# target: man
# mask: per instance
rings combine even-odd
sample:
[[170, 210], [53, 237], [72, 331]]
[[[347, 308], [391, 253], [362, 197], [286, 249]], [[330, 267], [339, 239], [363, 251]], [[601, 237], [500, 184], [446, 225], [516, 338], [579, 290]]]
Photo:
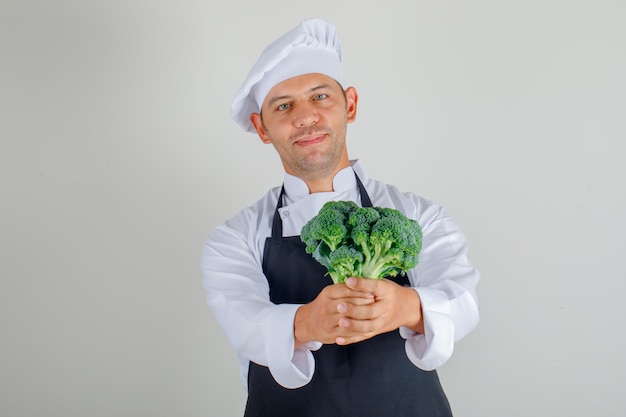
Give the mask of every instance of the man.
[[[475, 287], [480, 276], [466, 258], [467, 244], [464, 235], [440, 205], [369, 178], [361, 162], [349, 159], [346, 144], [347, 125], [356, 119], [358, 96], [354, 87], [342, 89], [342, 51], [333, 26], [317, 18], [302, 23], [266, 47], [236, 96], [232, 106], [232, 118], [246, 130], [257, 134], [264, 143], [273, 145], [281, 159], [285, 173], [284, 184], [269, 191], [264, 197], [215, 229], [205, 243], [202, 262], [207, 301], [240, 360], [242, 381], [249, 391], [245, 416], [334, 416], [451, 416], [450, 407], [434, 370], [450, 357], [455, 342], [473, 330], [479, 320]], [[363, 206], [393, 207], [419, 222], [423, 231], [423, 246], [418, 265], [404, 277], [379, 280], [351, 277], [343, 284], [332, 284], [324, 268], [305, 252], [299, 237], [302, 226], [317, 213], [325, 202], [333, 200], [352, 200]]]

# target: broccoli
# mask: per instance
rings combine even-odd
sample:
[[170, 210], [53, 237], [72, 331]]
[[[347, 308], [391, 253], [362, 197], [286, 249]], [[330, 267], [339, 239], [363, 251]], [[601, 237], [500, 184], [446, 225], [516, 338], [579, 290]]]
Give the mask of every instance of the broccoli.
[[378, 279], [385, 277], [394, 277], [407, 271], [417, 265], [422, 245], [422, 230], [417, 221], [408, 218], [396, 209], [377, 207], [360, 207], [352, 201], [330, 201], [323, 206], [319, 213], [303, 226], [300, 239], [306, 244], [306, 252], [310, 254], [321, 264], [326, 267], [334, 283], [341, 283], [351, 276], [357, 276]]

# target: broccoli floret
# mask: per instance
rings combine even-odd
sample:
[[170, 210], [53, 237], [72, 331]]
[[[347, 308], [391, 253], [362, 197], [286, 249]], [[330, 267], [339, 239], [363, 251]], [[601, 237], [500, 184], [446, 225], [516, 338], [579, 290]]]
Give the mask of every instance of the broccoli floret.
[[328, 268], [329, 264], [328, 258], [331, 253], [344, 244], [349, 236], [348, 234], [347, 219], [350, 212], [357, 209], [358, 205], [351, 201], [343, 201], [339, 202], [329, 202], [324, 205], [316, 217], [312, 219], [302, 228], [301, 235], [301, 239], [306, 245], [306, 252], [313, 255], [320, 263]]
[[398, 210], [378, 207], [362, 208], [350, 201], [327, 202], [317, 215], [304, 226], [301, 233], [301, 239], [306, 245], [306, 251], [328, 269], [328, 273], [336, 284], [351, 276], [359, 276], [378, 279], [395, 276], [404, 273], [417, 265], [422, 245], [422, 231], [417, 221], [408, 218]]
[[422, 233], [417, 221], [408, 218], [396, 210], [390, 209], [385, 209], [381, 213], [381, 218], [372, 228], [368, 244], [372, 256], [364, 261], [363, 272], [364, 276], [377, 278], [385, 276], [393, 277], [406, 271], [417, 265], [421, 245]]
[[364, 258], [363, 254], [353, 247], [345, 244], [329, 254], [329, 263], [328, 270], [333, 282], [343, 282], [347, 277], [354, 276], [362, 276], [361, 268]]

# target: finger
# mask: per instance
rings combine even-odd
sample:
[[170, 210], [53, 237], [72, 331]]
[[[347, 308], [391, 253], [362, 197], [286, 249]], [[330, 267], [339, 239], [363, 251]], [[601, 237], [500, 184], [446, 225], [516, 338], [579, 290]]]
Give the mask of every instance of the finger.
[[348, 314], [357, 318], [371, 318], [379, 316], [392, 309], [393, 305], [393, 300], [385, 297], [380, 297], [376, 296], [371, 298], [364, 299], [364, 298], [337, 300], [341, 302], [345, 302], [348, 306]]
[[346, 299], [353, 298], [372, 299], [375, 297], [371, 292], [352, 289], [343, 284], [336, 284], [325, 287], [326, 296], [332, 299]]
[[377, 318], [384, 312], [381, 310], [380, 303], [362, 304], [364, 305], [348, 304], [346, 303], [339, 312], [345, 317], [354, 320], [372, 320]]
[[347, 345], [355, 343], [366, 340], [374, 336], [375, 335], [360, 335], [356, 336], [340, 336], [336, 337], [335, 342], [338, 345]]
[[341, 317], [338, 322], [339, 327], [339, 331], [343, 331], [345, 334], [350, 336], [374, 333], [378, 330], [378, 320], [366, 320], [350, 319], [345, 317]]
[[355, 277], [349, 277], [345, 283], [347, 288], [357, 291], [368, 293], [375, 293], [379, 286], [381, 281], [376, 279], [363, 278]]
[[[350, 312], [352, 312], [359, 307], [363, 307], [370, 306], [376, 302], [373, 298], [351, 298], [349, 299], [341, 299], [339, 303], [337, 304], [336, 311], [343, 315], [350, 317], [357, 318], [367, 318], [373, 314], [368, 311], [364, 310], [358, 312], [358, 316]], [[366, 315], [367, 312], [370, 315]]]
[[352, 311], [345, 313], [338, 319], [337, 323], [339, 330], [344, 329], [349, 335], [364, 334], [377, 334], [397, 328], [394, 322], [390, 321], [390, 317], [375, 310], [366, 309], [361, 311]]
[[373, 297], [359, 297], [353, 298], [355, 297], [351, 298], [347, 298], [339, 299], [337, 301], [340, 303], [344, 303], [348, 304], [352, 306], [361, 306], [370, 305], [376, 302], [375, 298]]

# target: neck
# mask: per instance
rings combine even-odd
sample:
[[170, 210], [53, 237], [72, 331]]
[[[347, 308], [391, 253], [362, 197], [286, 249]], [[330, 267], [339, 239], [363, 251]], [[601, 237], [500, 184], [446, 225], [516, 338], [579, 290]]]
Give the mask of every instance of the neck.
[[333, 178], [316, 180], [304, 180], [309, 189], [310, 194], [321, 192], [327, 192], [334, 191]]
[[336, 174], [340, 171], [345, 168], [350, 167], [349, 161], [346, 165], [341, 165], [337, 167], [329, 173], [322, 175], [312, 175], [308, 173], [305, 175], [287, 171], [286, 172], [291, 175], [299, 178], [306, 184], [309, 190], [309, 194], [317, 193], [322, 192], [330, 192], [334, 191], [334, 181]]

